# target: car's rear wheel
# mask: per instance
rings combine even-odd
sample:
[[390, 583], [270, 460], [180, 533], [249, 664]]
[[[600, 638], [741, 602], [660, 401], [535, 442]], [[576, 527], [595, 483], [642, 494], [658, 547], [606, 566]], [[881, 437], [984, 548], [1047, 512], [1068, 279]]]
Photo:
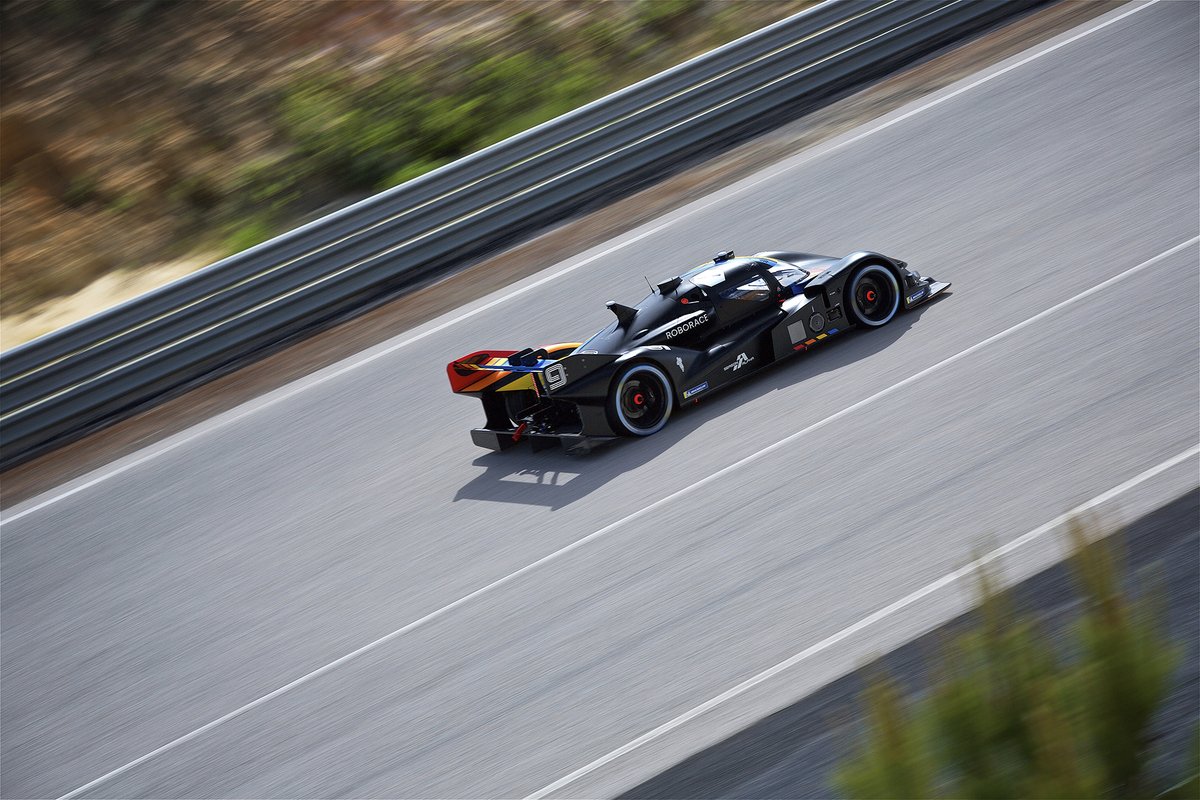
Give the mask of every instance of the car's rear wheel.
[[533, 390], [517, 390], [500, 392], [504, 399], [506, 413], [514, 427], [519, 426], [523, 420], [526, 412], [536, 405], [538, 397]]
[[891, 321], [899, 309], [900, 299], [899, 285], [895, 276], [887, 267], [877, 264], [867, 264], [857, 269], [852, 275], [847, 283], [846, 295], [850, 314], [854, 321], [867, 327], [879, 327]]
[[608, 414], [615, 431], [624, 435], [637, 436], [648, 436], [662, 429], [670, 417], [674, 402], [671, 385], [666, 375], [655, 365], [642, 363], [630, 366], [620, 373], [611, 390], [607, 402]]

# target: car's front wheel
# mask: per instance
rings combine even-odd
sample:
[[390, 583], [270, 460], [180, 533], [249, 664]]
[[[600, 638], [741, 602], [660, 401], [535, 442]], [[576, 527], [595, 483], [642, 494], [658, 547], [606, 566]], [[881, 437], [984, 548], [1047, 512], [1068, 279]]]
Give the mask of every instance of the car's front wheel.
[[867, 264], [857, 269], [852, 275], [847, 283], [846, 294], [851, 315], [855, 322], [870, 327], [879, 327], [891, 321], [899, 309], [900, 299], [899, 285], [895, 276], [888, 268], [878, 264]]
[[608, 414], [614, 429], [619, 433], [632, 436], [648, 436], [662, 429], [669, 419], [674, 403], [673, 392], [667, 376], [656, 365], [643, 363], [631, 365], [621, 372], [614, 383], [607, 402]]

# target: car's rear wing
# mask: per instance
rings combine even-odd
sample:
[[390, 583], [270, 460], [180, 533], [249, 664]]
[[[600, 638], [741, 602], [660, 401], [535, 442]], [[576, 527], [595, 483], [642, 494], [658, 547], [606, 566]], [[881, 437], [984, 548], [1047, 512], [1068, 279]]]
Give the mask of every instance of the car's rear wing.
[[453, 393], [474, 393], [494, 391], [540, 390], [534, 379], [534, 373], [539, 373], [559, 359], [567, 355], [579, 347], [580, 343], [562, 343], [537, 349], [529, 348], [520, 351], [504, 350], [478, 351], [454, 360], [447, 365], [447, 372]]

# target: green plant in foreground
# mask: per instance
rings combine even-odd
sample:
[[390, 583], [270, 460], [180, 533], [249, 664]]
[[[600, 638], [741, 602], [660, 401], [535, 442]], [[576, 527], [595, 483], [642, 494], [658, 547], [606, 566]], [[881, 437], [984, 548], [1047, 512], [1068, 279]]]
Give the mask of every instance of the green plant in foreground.
[[883, 674], [872, 677], [864, 697], [869, 729], [858, 750], [840, 766], [834, 782], [849, 797], [1059, 798], [1144, 797], [1155, 795], [1146, 773], [1151, 718], [1166, 694], [1179, 653], [1161, 631], [1161, 605], [1146, 597], [1133, 597], [1123, 588], [1115, 539], [1100, 536], [1094, 522], [1071, 521], [1072, 571], [1084, 605], [1079, 618], [1070, 629], [1065, 653], [1031, 621], [1020, 616], [986, 567], [979, 572], [979, 625], [947, 643], [933, 671], [933, 687], [924, 700], [906, 703], [896, 685]]

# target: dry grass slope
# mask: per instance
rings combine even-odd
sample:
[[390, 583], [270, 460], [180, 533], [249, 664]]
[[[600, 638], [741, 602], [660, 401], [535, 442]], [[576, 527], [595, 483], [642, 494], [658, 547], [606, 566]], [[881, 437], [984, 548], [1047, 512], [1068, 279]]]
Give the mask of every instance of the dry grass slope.
[[793, 12], [812, 0], [617, 0], [613, 2], [410, 2], [375, 0], [356, 2], [125, 0], [6, 0], [0, 6], [0, 126], [0, 218], [3, 265], [0, 299], [4, 348], [42, 333], [281, 232], [304, 220], [405, 180]]

